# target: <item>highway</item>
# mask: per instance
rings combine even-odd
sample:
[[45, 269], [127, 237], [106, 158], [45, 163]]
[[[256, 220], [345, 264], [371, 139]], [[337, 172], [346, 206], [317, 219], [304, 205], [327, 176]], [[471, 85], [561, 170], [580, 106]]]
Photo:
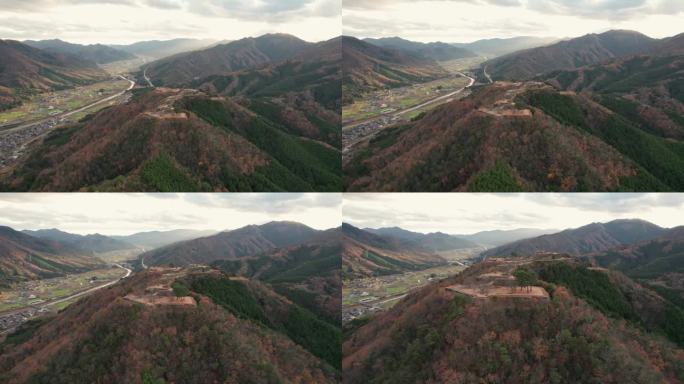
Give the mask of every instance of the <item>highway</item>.
[[77, 109], [57, 115], [53, 116], [40, 120], [34, 121], [6, 130], [0, 131], [0, 135], [4, 135], [13, 132], [19, 131], [26, 128], [49, 121], [51, 120], [65, 118], [88, 109], [95, 106], [108, 102], [122, 95], [126, 92], [131, 90], [135, 85], [135, 81], [128, 79], [123, 76], [119, 76], [121, 79], [129, 81], [129, 86], [127, 89], [105, 98], [99, 100]]
[[437, 97], [415, 106], [406, 108], [398, 111], [389, 112], [384, 114], [381, 114], [368, 118], [351, 122], [344, 126], [343, 125], [343, 129], [346, 130], [357, 126], [377, 119], [384, 116], [391, 116], [398, 117], [404, 114], [429, 105], [436, 103], [454, 96], [455, 95], [460, 93], [474, 84], [475, 79], [460, 72], [455, 72], [460, 76], [468, 78], [470, 81], [468, 85], [464, 87], [454, 91], [448, 94]]
[[68, 301], [96, 291], [110, 286], [115, 284], [121, 280], [127, 278], [132, 274], [132, 270], [123, 266], [119, 264], [113, 264], [127, 271], [125, 276], [113, 281], [107, 283], [75, 294], [70, 296], [52, 301], [48, 303], [44, 304], [44, 306], [52, 306], [62, 302]]
[[421, 108], [451, 97], [457, 94], [470, 87], [475, 83], [475, 79], [464, 74], [460, 72], [456, 72], [460, 75], [469, 79], [470, 81], [468, 85], [455, 91], [450, 93], [427, 101], [423, 103], [400, 111], [395, 113], [395, 116], [399, 116], [404, 114]]
[[[132, 274], [132, 270], [116, 263], [114, 265], [122, 269], [126, 270], [126, 274], [120, 278], [95, 287], [76, 293], [72, 295], [36, 305], [32, 305], [2, 313], [0, 316], [4, 317], [22, 313], [33, 308], [37, 309], [39, 307], [43, 308], [47, 307], [51, 307], [57, 304], [77, 298], [94, 292], [107, 287], [111, 286], [128, 277]], [[2, 335], [13, 331], [16, 327], [11, 328], [0, 331], [0, 335]], [[30, 318], [34, 318], [33, 314]]]

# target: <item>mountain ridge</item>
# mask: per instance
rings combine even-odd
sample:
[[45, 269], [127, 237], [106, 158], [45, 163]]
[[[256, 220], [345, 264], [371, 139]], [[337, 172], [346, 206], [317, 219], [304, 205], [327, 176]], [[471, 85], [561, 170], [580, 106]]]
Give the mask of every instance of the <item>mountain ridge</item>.
[[93, 256], [92, 252], [82, 250], [57, 241], [43, 239], [26, 234], [5, 226], [0, 226], [0, 273], [3, 277], [2, 285], [10, 285], [19, 281], [56, 277], [71, 273], [78, 273], [104, 267], [106, 264], [101, 260]]
[[565, 230], [555, 234], [544, 235], [535, 238], [522, 240], [486, 251], [480, 254], [483, 257], [522, 255], [528, 255], [540, 252], [553, 252], [579, 256], [607, 250], [618, 247], [656, 238], [665, 233], [666, 229], [640, 219], [619, 219], [604, 223], [593, 223], [577, 228]]
[[349, 104], [355, 99], [370, 91], [391, 87], [397, 87], [409, 85], [414, 83], [428, 81], [447, 76], [448, 72], [437, 64], [435, 60], [422, 57], [403, 51], [375, 46], [350, 36], [342, 36], [342, 43], [343, 61], [342, 65], [343, 77], [343, 104]]
[[99, 64], [106, 64], [118, 61], [134, 59], [136, 56], [130, 53], [101, 44], [94, 44], [86, 45], [70, 43], [59, 39], [53, 39], [49, 40], [28, 40], [23, 43], [48, 52], [57, 53], [64, 53], [74, 55], [84, 60], [93, 62]]
[[562, 41], [548, 46], [533, 48], [513, 53], [487, 61], [483, 64], [492, 78], [496, 80], [525, 80], [540, 74], [554, 70], [579, 67], [584, 65], [595, 64], [616, 57], [645, 53], [652, 49], [655, 45], [657, 40], [637, 32], [624, 30], [613, 30], [598, 34], [589, 34], [576, 38]]
[[108, 74], [102, 70], [93, 62], [80, 60], [78, 57], [66, 54], [57, 54], [44, 51], [13, 40], [0, 40], [0, 110], [6, 109], [20, 105], [23, 100], [33, 94], [47, 91], [64, 89], [87, 84], [108, 78]]
[[66, 232], [53, 228], [54, 229], [25, 230], [21, 232], [37, 237], [56, 241], [71, 245], [76, 248], [99, 253], [120, 250], [126, 250], [136, 248], [131, 244], [106, 236], [97, 233], [85, 235], [74, 234]]
[[144, 253], [140, 256], [148, 266], [171, 264], [177, 265], [200, 264], [209, 264], [218, 260], [234, 260], [248, 256], [252, 256], [279, 248], [283, 248], [304, 243], [312, 239], [322, 232], [299, 223], [283, 222], [272, 222], [262, 225], [250, 225], [211, 236], [177, 243]]
[[467, 58], [477, 56], [473, 53], [466, 49], [458, 47], [442, 42], [436, 42], [424, 43], [411, 41], [398, 37], [388, 37], [384, 38], [364, 38], [363, 41], [371, 44], [385, 48], [390, 48], [402, 50], [421, 56], [430, 58], [439, 61], [446, 61], [456, 59]]

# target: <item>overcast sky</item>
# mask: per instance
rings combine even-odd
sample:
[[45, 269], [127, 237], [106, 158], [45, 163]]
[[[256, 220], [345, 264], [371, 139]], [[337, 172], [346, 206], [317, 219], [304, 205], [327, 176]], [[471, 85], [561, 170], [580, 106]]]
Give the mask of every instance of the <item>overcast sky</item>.
[[384, 37], [397, 36], [416, 41], [468, 42], [486, 38], [525, 36], [554, 37], [575, 37], [590, 33], [603, 32], [610, 29], [632, 29], [659, 38], [683, 33], [684, 0], [373, 0], [343, 0], [343, 34], [359, 37]]
[[318, 229], [337, 228], [341, 223], [341, 194], [310, 193], [304, 194], [289, 193], [169, 194], [143, 194], [103, 193], [91, 194], [69, 193], [60, 194], [38, 193], [19, 193], [15, 194], [0, 194], [0, 224], [19, 230], [56, 228], [69, 232], [82, 234], [97, 233], [109, 235], [126, 235], [137, 232], [154, 230], [193, 229], [227, 230], [249, 225], [283, 220], [299, 222]]
[[0, 0], [0, 39], [51, 39], [55, 38], [78, 43], [129, 43], [145, 40], [162, 40], [182, 37], [215, 39], [219, 40], [240, 38], [278, 32], [289, 33], [309, 41], [325, 40], [341, 35], [341, 0]]
[[670, 194], [603, 193], [589, 194], [570, 193], [480, 194], [452, 193], [448, 194], [389, 193], [385, 194], [354, 194], [344, 193], [343, 216], [344, 221], [355, 226], [375, 228], [397, 226], [410, 230], [425, 233], [439, 231], [452, 234], [468, 234], [486, 230], [526, 228], [551, 229], [563, 229], [579, 227], [594, 222], [605, 222], [622, 218], [639, 218], [666, 227], [684, 225], [684, 193]]

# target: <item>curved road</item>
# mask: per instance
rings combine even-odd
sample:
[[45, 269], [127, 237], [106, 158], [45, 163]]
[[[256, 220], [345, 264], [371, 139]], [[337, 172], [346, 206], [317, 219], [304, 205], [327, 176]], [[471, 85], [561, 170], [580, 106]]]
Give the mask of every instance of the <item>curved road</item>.
[[35, 121], [28, 123], [6, 130], [0, 131], [0, 135], [2, 135], [20, 130], [55, 119], [58, 119], [70, 116], [88, 109], [92, 107], [112, 100], [118, 97], [131, 90], [135, 85], [135, 81], [129, 79], [122, 76], [117, 76], [124, 80], [126, 80], [130, 83], [128, 88], [122, 91], [115, 94], [99, 100], [77, 109], [54, 116], [51, 116], [45, 119]]
[[464, 74], [460, 72], [456, 72], [461, 76], [470, 79], [469, 84], [464, 87], [457, 90], [448, 94], [429, 100], [421, 104], [400, 111], [395, 113], [395, 116], [399, 116], [406, 113], [419, 109], [423, 107], [451, 97], [461, 92], [467, 88], [471, 87], [475, 83], [475, 79]]
[[52, 301], [48, 303], [44, 304], [44, 306], [52, 306], [56, 304], [70, 300], [96, 291], [110, 286], [115, 284], [131, 275], [132, 271], [131, 269], [124, 267], [119, 264], [113, 264], [127, 271], [126, 275], [118, 279], [99, 286], [95, 287], [89, 289], [75, 294], [70, 296]]
[[462, 88], [456, 90], [448, 94], [437, 97], [415, 106], [406, 108], [398, 111], [389, 112], [384, 114], [381, 114], [368, 118], [351, 122], [344, 126], [343, 125], [343, 129], [347, 129], [352, 128], [357, 126], [377, 119], [381, 117], [391, 115], [396, 117], [415, 110], [438, 102], [445, 99], [452, 97], [457, 94], [470, 87], [475, 83], [475, 79], [460, 72], [455, 72], [460, 76], [468, 78], [470, 80], [469, 84]]
[[[31, 305], [4, 313], [0, 316], [9, 316], [13, 314], [20, 313], [29, 310], [30, 308], [47, 307], [53, 306], [57, 304], [83, 296], [94, 292], [101, 289], [111, 286], [124, 279], [128, 277], [132, 274], [132, 270], [123, 266], [119, 264], [113, 264], [120, 268], [126, 270], [126, 274], [122, 277], [118, 279], [109, 282], [96, 287], [91, 288], [66, 297], [57, 299], [38, 305]], [[0, 335], [3, 335], [13, 331], [16, 327], [11, 328], [0, 331]], [[32, 318], [36, 316], [30, 317]]]

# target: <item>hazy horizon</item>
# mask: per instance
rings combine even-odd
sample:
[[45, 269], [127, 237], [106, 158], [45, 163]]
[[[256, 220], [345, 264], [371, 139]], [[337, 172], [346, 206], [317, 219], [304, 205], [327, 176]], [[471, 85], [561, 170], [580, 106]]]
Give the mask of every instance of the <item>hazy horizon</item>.
[[[463, 41], [442, 41], [438, 40], [430, 41], [420, 41], [407, 38], [401, 35], [391, 35], [375, 37], [373, 36], [362, 36], [344, 35], [354, 37], [361, 40], [366, 39], [400, 38], [406, 40], [424, 43], [434, 43], [439, 42], [453, 44], [468, 44], [486, 40], [494, 40], [498, 39], [502, 40], [516, 38], [528, 38], [551, 39], [557, 39], [557, 41], [568, 40], [592, 34], [599, 34], [610, 31], [619, 30], [621, 29], [610, 28], [605, 30], [588, 32], [572, 36], [545, 36], [521, 35], [497, 36], [473, 40]], [[632, 31], [641, 33], [652, 38], [657, 38], [633, 29]], [[676, 35], [666, 36], [663, 38], [671, 37]]]
[[362, 228], [400, 227], [407, 230], [423, 233], [437, 232], [466, 235], [484, 231], [522, 229], [561, 230], [579, 227], [596, 222], [607, 222], [619, 219], [641, 219], [669, 229], [684, 224], [684, 194], [614, 193], [607, 194], [595, 193], [499, 193], [485, 194], [375, 193], [345, 193], [342, 210], [343, 222]]
[[[95, 43], [83, 43], [59, 38], [27, 39], [19, 39], [7, 38], [0, 36], [0, 40], [13, 40], [22, 42], [29, 41], [39, 41], [60, 40], [68, 43], [84, 45], [94, 45], [98, 44], [110, 46], [132, 45], [136, 43], [157, 41], [160, 42], [164, 42], [178, 40], [191, 40], [206, 41], [211, 44], [214, 43], [223, 42], [223, 44], [248, 38], [257, 38], [265, 35], [274, 34], [287, 34], [308, 42], [313, 43], [330, 40], [331, 39], [317, 40], [308, 40], [294, 34], [280, 31], [275, 31], [271, 32], [267, 32], [256, 35], [247, 35], [238, 37], [231, 39], [225, 39], [220, 37], [214, 38], [198, 38], [183, 36], [164, 38], [166, 39], [154, 39], [133, 41], [126, 43], [94, 42]], [[333, 39], [339, 36], [337, 36], [330, 38]]]
[[141, 41], [189, 38], [223, 40], [235, 40], [245, 36], [258, 36], [268, 33], [288, 33], [309, 41], [323, 41], [341, 35], [341, 3], [334, 0], [270, 0], [266, 1], [248, 0], [239, 1], [205, 0], [198, 1], [184, 0], [124, 0], [117, 2], [110, 0], [90, 0], [84, 4], [75, 0], [28, 0], [20, 1], [0, 0], [0, 38], [15, 40], [38, 40], [57, 39], [80, 44], [128, 44]]
[[673, 0], [635, 0], [627, 2], [586, 0], [577, 1], [563, 0], [453, 0], [382, 0], [371, 2], [360, 0], [346, 0], [342, 11], [343, 33], [352, 36], [373, 38], [399, 36], [413, 41], [428, 42], [467, 43], [483, 39], [516, 37], [521, 36], [569, 38], [616, 29], [634, 30], [654, 38], [670, 37], [681, 33], [681, 19], [684, 14], [684, 2]]
[[65, 194], [53, 193], [0, 193], [0, 209], [3, 213], [0, 224], [18, 230], [31, 230], [56, 228], [66, 232], [79, 234], [128, 235], [140, 232], [181, 229], [222, 231], [236, 229], [247, 225], [262, 224], [273, 221], [294, 221], [322, 230], [339, 227], [341, 220], [341, 194], [309, 193], [194, 193], [187, 194], [131, 193]]

